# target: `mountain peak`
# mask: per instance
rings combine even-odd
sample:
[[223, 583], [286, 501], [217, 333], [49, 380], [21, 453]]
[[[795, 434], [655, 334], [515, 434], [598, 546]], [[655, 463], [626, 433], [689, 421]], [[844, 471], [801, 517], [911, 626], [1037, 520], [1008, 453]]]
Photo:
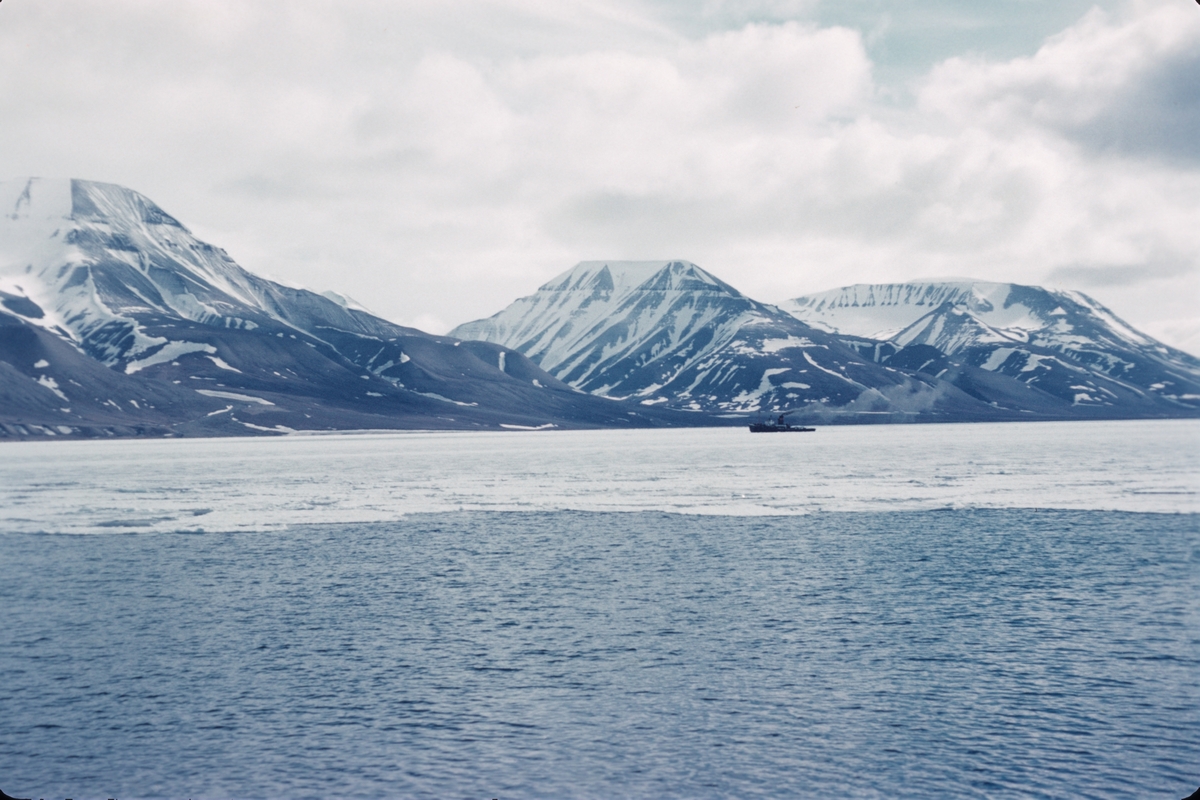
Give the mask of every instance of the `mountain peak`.
[[582, 262], [543, 285], [538, 291], [551, 292], [608, 292], [623, 296], [631, 292], [648, 291], [713, 291], [723, 294], [740, 297], [740, 292], [691, 262], [683, 260], [637, 261], [603, 261], [596, 260]]
[[[1010, 343], [1024, 340], [997, 330], [985, 322], [970, 309], [969, 304], [946, 300], [888, 340], [899, 347], [906, 347], [914, 345], [926, 345], [934, 347], [946, 355], [952, 355], [969, 345]], [[985, 310], [991, 310], [991, 305], [987, 304]]]
[[182, 225], [148, 198], [137, 192], [115, 184], [75, 179], [51, 179], [32, 177], [0, 182], [0, 212], [11, 221], [70, 221], [132, 225], [166, 225], [187, 231]]
[[115, 184], [71, 179], [72, 215], [73, 219], [100, 222], [109, 222], [116, 218], [139, 222], [146, 225], [166, 225], [187, 231], [182, 224], [164, 211], [148, 198], [137, 192]]

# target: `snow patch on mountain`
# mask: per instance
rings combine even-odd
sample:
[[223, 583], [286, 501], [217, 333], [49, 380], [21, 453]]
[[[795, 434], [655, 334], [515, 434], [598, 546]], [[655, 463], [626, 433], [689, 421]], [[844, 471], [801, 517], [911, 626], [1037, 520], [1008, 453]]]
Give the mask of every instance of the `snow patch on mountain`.
[[204, 356], [211, 361], [219, 368], [224, 370], [241, 374], [242, 371], [230, 365], [218, 356], [209, 354], [211, 355]]
[[351, 310], [360, 311], [366, 313], [373, 313], [365, 306], [346, 294], [331, 290], [327, 290], [319, 293], [323, 297], [336, 303], [344, 308]]
[[815, 346], [814, 342], [805, 337], [789, 336], [785, 338], [775, 339], [766, 339], [761, 342], [759, 350], [764, 353], [775, 353], [788, 348], [807, 348]]
[[196, 393], [209, 397], [230, 400], [267, 406], [272, 406], [276, 404], [263, 398], [234, 392], [214, 390], [196, 389]]
[[141, 370], [154, 365], [171, 362], [185, 355], [193, 353], [217, 353], [216, 348], [211, 345], [200, 343], [177, 341], [179, 342], [169, 342], [154, 353], [142, 359], [129, 362], [125, 367], [125, 374], [133, 374]]
[[69, 397], [60, 389], [56, 380], [48, 375], [39, 375], [36, 382], [43, 387], [48, 389], [61, 399], [65, 401], [69, 402]]

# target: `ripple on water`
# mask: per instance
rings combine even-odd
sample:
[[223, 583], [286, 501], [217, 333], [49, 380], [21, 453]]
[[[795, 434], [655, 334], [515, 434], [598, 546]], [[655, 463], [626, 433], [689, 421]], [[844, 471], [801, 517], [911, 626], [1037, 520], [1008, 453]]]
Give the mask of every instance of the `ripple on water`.
[[275, 533], [105, 537], [0, 536], [0, 706], [6, 710], [0, 745], [7, 791], [22, 796], [249, 796], [676, 797], [1185, 796], [1200, 782], [1200, 614], [1197, 516], [1076, 511], [944, 510], [927, 512], [815, 514], [801, 517], [710, 517], [649, 513], [546, 512], [415, 515], [395, 523], [296, 527]]

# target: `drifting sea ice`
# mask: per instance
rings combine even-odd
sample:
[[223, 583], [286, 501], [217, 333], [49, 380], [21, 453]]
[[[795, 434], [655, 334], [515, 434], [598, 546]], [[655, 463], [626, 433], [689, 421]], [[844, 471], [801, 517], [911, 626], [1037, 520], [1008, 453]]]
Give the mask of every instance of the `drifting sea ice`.
[[923, 510], [941, 508], [1031, 508], [1183, 513], [1200, 512], [1200, 421], [1179, 420], [883, 426], [828, 426], [800, 436], [753, 436], [743, 428], [472, 433], [442, 432], [297, 435], [274, 438], [191, 440], [45, 441], [3, 444], [0, 465], [0, 532], [74, 533], [267, 530], [295, 524], [393, 521], [411, 513], [458, 511], [644, 511], [752, 516], [842, 511]]

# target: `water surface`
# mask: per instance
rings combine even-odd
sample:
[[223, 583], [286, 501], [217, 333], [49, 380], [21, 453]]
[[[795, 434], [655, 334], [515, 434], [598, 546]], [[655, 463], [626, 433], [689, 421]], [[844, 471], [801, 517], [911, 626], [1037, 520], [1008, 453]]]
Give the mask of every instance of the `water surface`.
[[243, 440], [31, 443], [0, 447], [0, 788], [21, 797], [915, 797], [1183, 797], [1200, 785], [1200, 457], [1194, 421], [833, 428], [796, 436], [754, 437], [740, 430], [374, 435]]
[[68, 537], [22, 534], [0, 537], [0, 706], [6, 711], [0, 746], [7, 792], [36, 797], [952, 797], [1181, 797], [1195, 788], [1200, 752], [1200, 538], [1195, 516], [1065, 511], [947, 511], [747, 518], [571, 512], [422, 514], [397, 523], [298, 527], [283, 533]]

